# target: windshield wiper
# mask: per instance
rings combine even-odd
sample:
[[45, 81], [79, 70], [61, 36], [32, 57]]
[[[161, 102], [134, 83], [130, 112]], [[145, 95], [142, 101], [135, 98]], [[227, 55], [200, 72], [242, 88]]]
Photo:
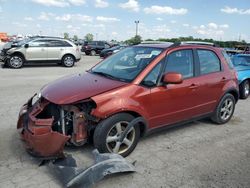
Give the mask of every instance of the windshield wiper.
[[115, 77], [107, 73], [96, 71], [95, 71], [89, 70], [91, 71], [87, 71], [91, 73], [100, 75], [114, 80], [118, 80], [124, 82], [129, 82], [126, 80], [121, 78]]

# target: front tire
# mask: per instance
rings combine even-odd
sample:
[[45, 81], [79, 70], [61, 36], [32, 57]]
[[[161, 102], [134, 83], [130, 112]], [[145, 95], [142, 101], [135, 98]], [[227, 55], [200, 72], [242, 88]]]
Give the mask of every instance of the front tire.
[[117, 153], [123, 156], [124, 157], [128, 156], [135, 148], [139, 140], [140, 136], [140, 131], [139, 126], [134, 126], [128, 133], [122, 143], [120, 142], [119, 141], [120, 136], [128, 125], [134, 118], [132, 115], [125, 113], [121, 113], [112, 116], [104, 120], [100, 123], [98, 125], [95, 130], [94, 135], [94, 146], [102, 153]]
[[20, 55], [12, 55], [8, 61], [8, 66], [11, 68], [18, 69], [22, 67], [24, 63], [24, 58]]
[[71, 55], [66, 55], [62, 58], [62, 62], [63, 66], [68, 67], [73, 67], [75, 63], [75, 58]]
[[248, 80], [244, 80], [240, 85], [239, 87], [240, 93], [240, 98], [243, 99], [247, 99], [249, 95], [250, 91], [250, 85]]
[[224, 95], [220, 101], [220, 102], [215, 111], [213, 116], [211, 118], [212, 121], [218, 124], [222, 124], [226, 123], [230, 120], [233, 115], [235, 107], [235, 99], [233, 95], [229, 93], [228, 93]]

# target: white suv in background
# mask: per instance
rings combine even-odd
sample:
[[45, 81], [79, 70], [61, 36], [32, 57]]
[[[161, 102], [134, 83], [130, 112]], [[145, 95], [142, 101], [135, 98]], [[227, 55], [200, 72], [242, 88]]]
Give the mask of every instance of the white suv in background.
[[12, 68], [21, 68], [24, 63], [33, 62], [31, 63], [38, 62], [55, 62], [62, 65], [66, 67], [70, 67], [74, 66], [75, 62], [79, 61], [81, 58], [81, 54], [79, 48], [72, 42], [68, 40], [60, 38], [37, 38], [31, 39], [21, 41], [12, 46], [9, 50], [4, 53], [1, 53], [2, 58], [7, 65]]

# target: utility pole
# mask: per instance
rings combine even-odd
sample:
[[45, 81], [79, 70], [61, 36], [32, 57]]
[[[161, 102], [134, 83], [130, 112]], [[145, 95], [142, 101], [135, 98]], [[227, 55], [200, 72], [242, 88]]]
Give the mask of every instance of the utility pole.
[[136, 37], [138, 34], [138, 28], [139, 20], [137, 20], [136, 22], [135, 20], [136, 28]]

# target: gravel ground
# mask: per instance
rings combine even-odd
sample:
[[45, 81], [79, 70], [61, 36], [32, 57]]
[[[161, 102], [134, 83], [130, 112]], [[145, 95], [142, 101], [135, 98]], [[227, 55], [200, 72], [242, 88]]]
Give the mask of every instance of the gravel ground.
[[[198, 121], [178, 127], [159, 132], [142, 139], [132, 154], [126, 159], [131, 162], [136, 161], [136, 166], [137, 172], [132, 174], [123, 174], [108, 177], [95, 185], [95, 187], [105, 187], [109, 188], [126, 187], [134, 188], [141, 187], [188, 187], [192, 188], [197, 187], [250, 187], [250, 127], [249, 123], [250, 119], [249, 112], [250, 99], [238, 102], [233, 119], [225, 125], [215, 125], [208, 120]], [[16, 130], [16, 123], [19, 110], [22, 104], [45, 84], [65, 75], [82, 72], [92, 66], [101, 59], [94, 57], [83, 56], [82, 60], [74, 68], [65, 68], [51, 65], [49, 66], [27, 66], [18, 70], [4, 68], [0, 68], [0, 102], [1, 106], [0, 111], [0, 187], [6, 188], [17, 187], [23, 188], [34, 187], [61, 187], [61, 185], [51, 174], [46, 166], [38, 167], [38, 163], [30, 156], [26, 152]], [[90, 144], [79, 148], [65, 148], [66, 153], [71, 153], [77, 160], [78, 165], [85, 168], [93, 163], [93, 158], [91, 152], [93, 148]]]

